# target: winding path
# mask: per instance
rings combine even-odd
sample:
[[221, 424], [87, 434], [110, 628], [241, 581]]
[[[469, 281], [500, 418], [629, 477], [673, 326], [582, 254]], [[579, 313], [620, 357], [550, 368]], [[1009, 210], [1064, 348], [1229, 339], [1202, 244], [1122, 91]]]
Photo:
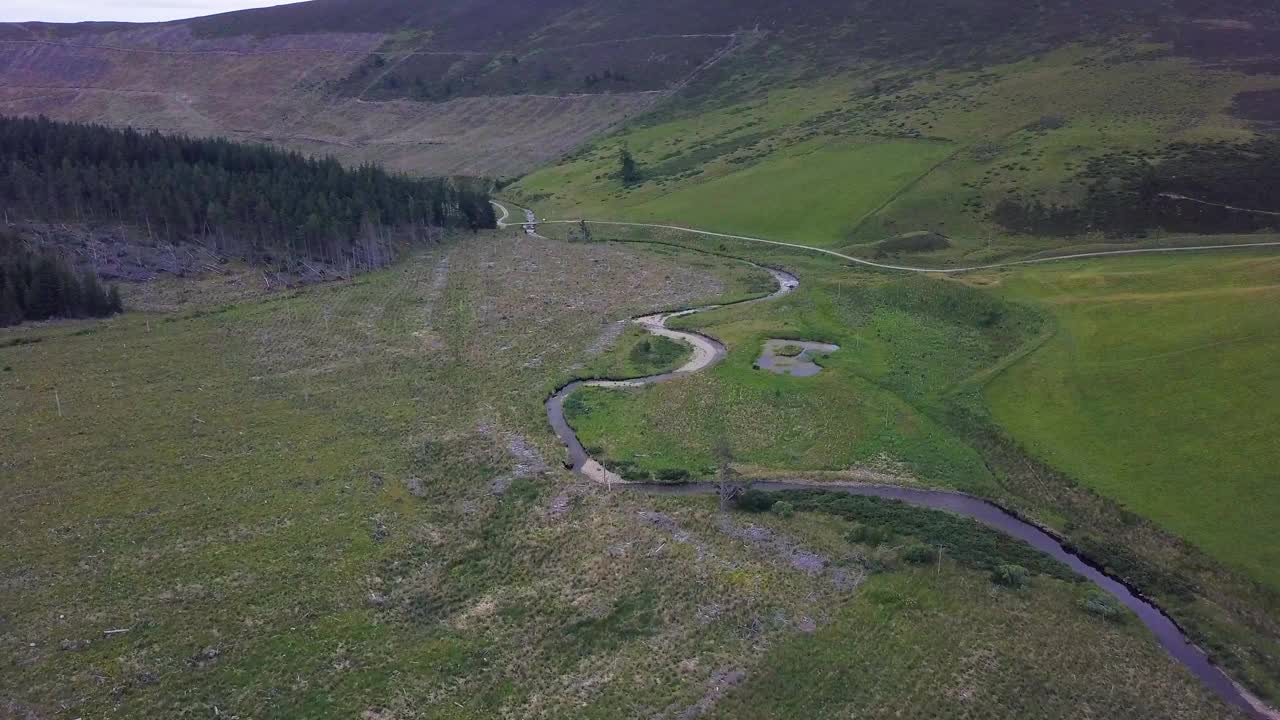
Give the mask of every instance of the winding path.
[[[820, 490], [896, 500], [921, 507], [943, 510], [966, 516], [1028, 544], [1058, 560], [1130, 609], [1156, 637], [1163, 648], [1223, 701], [1256, 720], [1278, 720], [1280, 714], [1236, 684], [1198, 648], [1169, 616], [1134, 590], [1070, 550], [1058, 537], [985, 499], [956, 492], [855, 483], [829, 483], [758, 481], [750, 483], [752, 488], [776, 492]], [[688, 495], [716, 494], [719, 488], [713, 483], [699, 482], [672, 485], [626, 481], [589, 455], [563, 414], [566, 399], [582, 387], [633, 388], [669, 381], [707, 369], [722, 360], [728, 351], [722, 343], [708, 335], [670, 329], [666, 325], [670, 319], [730, 306], [764, 302], [789, 294], [800, 286], [796, 276], [773, 268], [763, 268], [773, 275], [779, 286], [769, 296], [735, 303], [711, 305], [638, 317], [631, 320], [652, 334], [683, 342], [693, 347], [693, 355], [682, 367], [668, 373], [627, 379], [573, 381], [558, 390], [545, 402], [549, 423], [568, 450], [572, 470], [595, 482], [655, 494]], [[935, 273], [948, 273], [1070, 259], [1151, 252], [1167, 252], [1248, 247], [1280, 246], [1280, 242], [1086, 253], [968, 268], [936, 269], [884, 265], [809, 246], [660, 225], [599, 222], [595, 224], [670, 228], [714, 236], [799, 248], [832, 255], [857, 263], [886, 269]], [[525, 210], [527, 223], [506, 223], [511, 214], [503, 204], [494, 202], [501, 212], [498, 227], [521, 225], [533, 237], [538, 223], [531, 210]]]

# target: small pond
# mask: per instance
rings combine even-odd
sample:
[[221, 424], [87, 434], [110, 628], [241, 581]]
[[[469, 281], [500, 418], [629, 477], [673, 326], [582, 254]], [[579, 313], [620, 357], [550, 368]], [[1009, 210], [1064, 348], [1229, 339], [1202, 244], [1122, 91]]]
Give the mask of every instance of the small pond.
[[754, 366], [780, 374], [787, 374], [798, 377], [808, 377], [818, 374], [822, 368], [814, 361], [815, 357], [825, 355], [839, 350], [839, 346], [825, 343], [779, 339], [770, 339], [765, 342], [761, 355]]

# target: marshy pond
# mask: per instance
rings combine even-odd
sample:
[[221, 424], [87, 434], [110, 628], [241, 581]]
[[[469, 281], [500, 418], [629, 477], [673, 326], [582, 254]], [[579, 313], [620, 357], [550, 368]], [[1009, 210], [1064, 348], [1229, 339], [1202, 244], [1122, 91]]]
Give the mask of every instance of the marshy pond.
[[765, 342], [761, 355], [754, 366], [780, 374], [787, 374], [797, 377], [808, 377], [818, 374], [822, 368], [814, 359], [841, 349], [838, 345], [816, 342], [779, 339], [770, 339]]

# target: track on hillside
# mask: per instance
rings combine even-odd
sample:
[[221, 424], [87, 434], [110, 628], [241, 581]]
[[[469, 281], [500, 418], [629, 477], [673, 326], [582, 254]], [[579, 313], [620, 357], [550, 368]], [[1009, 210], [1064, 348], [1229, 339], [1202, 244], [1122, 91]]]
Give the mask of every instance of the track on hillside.
[[579, 220], [545, 220], [534, 224], [577, 224], [582, 223], [596, 225], [639, 227], [672, 230], [712, 237], [787, 247], [832, 256], [854, 264], [886, 270], [943, 275], [1070, 260], [1113, 256], [1268, 247], [1280, 247], [1280, 241], [1210, 245], [1140, 248], [1122, 250], [1098, 251], [1019, 260], [972, 266], [936, 268], [899, 265], [875, 262], [823, 248], [741, 235], [729, 234], [671, 225], [613, 221]]

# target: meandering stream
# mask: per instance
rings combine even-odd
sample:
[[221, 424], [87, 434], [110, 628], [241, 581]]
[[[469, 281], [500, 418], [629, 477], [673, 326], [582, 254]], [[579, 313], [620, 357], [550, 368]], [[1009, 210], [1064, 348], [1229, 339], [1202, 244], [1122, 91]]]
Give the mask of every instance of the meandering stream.
[[[1119, 581], [1096, 568], [1067, 548], [1059, 539], [986, 500], [954, 492], [862, 484], [759, 481], [750, 484], [753, 488], [771, 491], [823, 490], [890, 499], [928, 508], [943, 510], [966, 516], [1020, 540], [1057, 559], [1129, 608], [1156, 637], [1167, 652], [1227, 703], [1243, 710], [1249, 717], [1264, 720], [1274, 717], [1261, 703], [1241, 689], [1204, 655], [1166, 614]], [[644, 386], [669, 381], [707, 369], [723, 359], [727, 349], [718, 340], [702, 334], [671, 329], [665, 326], [670, 319], [728, 306], [723, 304], [640, 317], [632, 320], [651, 333], [689, 344], [694, 354], [681, 368], [668, 373], [622, 380], [585, 380], [572, 382], [558, 390], [546, 402], [547, 415], [554, 430], [568, 450], [572, 468], [593, 481], [653, 494], [684, 495], [714, 494], [718, 491], [714, 483], [702, 482], [675, 485], [627, 482], [589, 455], [564, 416], [564, 402], [571, 394], [583, 387], [623, 388]], [[745, 304], [768, 301], [793, 292], [800, 284], [794, 275], [766, 267], [778, 283], [778, 289], [767, 297], [736, 303]]]

